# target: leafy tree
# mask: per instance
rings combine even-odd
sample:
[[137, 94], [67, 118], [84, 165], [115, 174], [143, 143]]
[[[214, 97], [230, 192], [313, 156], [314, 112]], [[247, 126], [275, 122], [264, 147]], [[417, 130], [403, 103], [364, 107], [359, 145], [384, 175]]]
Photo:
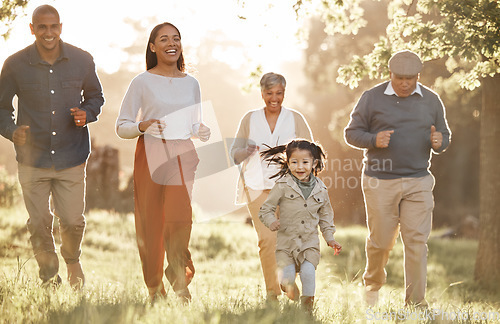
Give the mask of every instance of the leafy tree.
[[4, 25], [3, 27], [0, 27], [0, 34], [3, 38], [7, 38], [10, 31], [10, 25], [18, 16], [20, 12], [20, 9], [24, 8], [27, 4], [29, 0], [2, 0], [2, 5], [0, 8], [0, 23]]
[[[371, 52], [363, 56], [355, 55], [349, 64], [340, 67], [337, 81], [353, 88], [357, 87], [362, 79], [371, 79], [386, 78], [388, 74], [387, 62], [393, 52], [403, 49], [409, 49], [419, 53], [425, 62], [443, 60], [448, 71], [448, 79], [459, 83], [461, 87], [470, 90], [480, 88], [482, 95], [480, 150], [480, 235], [475, 272], [475, 280], [482, 282], [498, 282], [500, 275], [500, 220], [498, 213], [500, 202], [498, 189], [500, 185], [500, 174], [497, 169], [500, 158], [500, 145], [498, 145], [500, 117], [500, 3], [495, 0], [389, 0], [388, 5], [388, 14], [389, 22], [385, 34], [375, 43]], [[339, 33], [355, 35], [366, 24], [361, 6], [364, 0], [321, 0], [321, 16], [326, 26], [325, 31], [332, 34]], [[313, 1], [299, 0], [295, 5], [298, 13]], [[438, 79], [441, 83], [448, 80]]]

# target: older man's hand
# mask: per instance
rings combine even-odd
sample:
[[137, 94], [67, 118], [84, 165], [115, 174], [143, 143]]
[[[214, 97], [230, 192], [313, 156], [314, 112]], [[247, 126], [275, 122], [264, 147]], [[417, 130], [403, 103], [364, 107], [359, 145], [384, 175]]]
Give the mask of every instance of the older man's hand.
[[431, 138], [430, 136], [432, 148], [435, 150], [437, 150], [442, 147], [443, 138], [442, 133], [437, 131], [436, 130], [435, 125], [431, 126]]
[[382, 131], [376, 134], [376, 145], [374, 145], [378, 148], [387, 148], [389, 145], [390, 140], [391, 136], [394, 132], [394, 130], [389, 130], [385, 131]]

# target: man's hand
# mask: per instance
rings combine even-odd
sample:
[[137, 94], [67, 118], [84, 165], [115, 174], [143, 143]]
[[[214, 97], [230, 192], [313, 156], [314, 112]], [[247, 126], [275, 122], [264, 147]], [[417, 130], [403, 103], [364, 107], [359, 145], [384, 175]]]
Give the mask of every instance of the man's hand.
[[18, 146], [21, 146], [25, 144], [26, 143], [29, 132], [30, 126], [24, 125], [20, 125], [22, 126], [17, 127], [15, 131], [13, 133], [13, 143]]
[[431, 128], [431, 134], [430, 138], [432, 147], [434, 150], [438, 150], [442, 145], [443, 137], [441, 132], [436, 131], [436, 129], [434, 125], [432, 125]]
[[281, 221], [277, 220], [270, 224], [269, 228], [271, 231], [275, 231], [279, 230], [280, 226], [280, 222]]
[[72, 117], [73, 116], [75, 124], [78, 127], [82, 127], [86, 124], [87, 120], [86, 115], [86, 111], [84, 110], [82, 110], [76, 107], [70, 109], [71, 113]]
[[382, 131], [376, 134], [376, 142], [375, 146], [378, 148], [387, 148], [389, 145], [390, 140], [391, 136], [394, 132], [394, 130], [389, 130], [385, 131]]

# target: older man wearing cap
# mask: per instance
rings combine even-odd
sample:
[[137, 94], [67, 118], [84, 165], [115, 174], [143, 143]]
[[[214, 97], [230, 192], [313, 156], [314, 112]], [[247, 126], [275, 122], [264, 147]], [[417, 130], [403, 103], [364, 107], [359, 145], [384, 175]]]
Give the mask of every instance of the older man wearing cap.
[[378, 300], [378, 292], [386, 280], [385, 266], [400, 231], [404, 247], [404, 260], [406, 297], [404, 303], [426, 306], [425, 296], [427, 264], [427, 242], [431, 229], [434, 201], [432, 192], [434, 184], [434, 178], [429, 170], [432, 152], [439, 154], [447, 148], [450, 142], [451, 134], [447, 124], [444, 107], [438, 95], [418, 82], [423, 64], [418, 55], [406, 50], [394, 54], [389, 61], [390, 80], [364, 92], [351, 114], [351, 119], [345, 130], [345, 139], [348, 144], [356, 148], [364, 150], [364, 164], [362, 182], [369, 234], [366, 241], [366, 268], [363, 276], [365, 287], [367, 306], [375, 306]]

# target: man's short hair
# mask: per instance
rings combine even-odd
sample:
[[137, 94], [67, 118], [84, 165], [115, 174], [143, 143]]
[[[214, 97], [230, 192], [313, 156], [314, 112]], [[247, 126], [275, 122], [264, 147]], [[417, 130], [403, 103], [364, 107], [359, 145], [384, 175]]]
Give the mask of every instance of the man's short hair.
[[49, 5], [41, 5], [34, 10], [32, 16], [32, 23], [34, 23], [35, 19], [38, 15], [48, 14], [52, 14], [56, 16], [59, 21], [60, 19], [60, 17], [58, 12], [53, 6]]

